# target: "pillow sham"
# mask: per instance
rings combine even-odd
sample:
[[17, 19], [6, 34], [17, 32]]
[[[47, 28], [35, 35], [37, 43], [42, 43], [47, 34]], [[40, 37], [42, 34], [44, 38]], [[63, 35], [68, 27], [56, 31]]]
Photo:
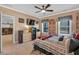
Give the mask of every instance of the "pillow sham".
[[77, 33], [75, 38], [78, 40], [79, 40], [79, 33]]
[[65, 40], [64, 39], [64, 36], [60, 36], [58, 40], [61, 41]]

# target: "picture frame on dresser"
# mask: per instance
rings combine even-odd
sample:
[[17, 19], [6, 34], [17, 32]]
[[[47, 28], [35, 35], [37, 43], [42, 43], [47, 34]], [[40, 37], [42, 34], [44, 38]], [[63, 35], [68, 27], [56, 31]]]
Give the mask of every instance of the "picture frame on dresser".
[[24, 23], [24, 19], [23, 18], [19, 18], [19, 23]]

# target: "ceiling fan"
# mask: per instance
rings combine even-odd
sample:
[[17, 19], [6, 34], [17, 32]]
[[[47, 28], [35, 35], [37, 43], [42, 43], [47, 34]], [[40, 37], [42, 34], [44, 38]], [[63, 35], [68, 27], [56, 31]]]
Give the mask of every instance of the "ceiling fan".
[[41, 13], [49, 12], [53, 12], [53, 10], [49, 10], [48, 8], [52, 5], [48, 4], [46, 5], [42, 5], [42, 8], [41, 8], [37, 6], [34, 7], [40, 10], [35, 12], [36, 13], [43, 12]]

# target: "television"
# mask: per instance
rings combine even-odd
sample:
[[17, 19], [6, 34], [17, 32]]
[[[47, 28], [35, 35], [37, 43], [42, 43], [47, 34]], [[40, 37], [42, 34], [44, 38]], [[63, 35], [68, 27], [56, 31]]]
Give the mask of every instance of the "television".
[[27, 19], [27, 25], [35, 25], [35, 20], [31, 19]]

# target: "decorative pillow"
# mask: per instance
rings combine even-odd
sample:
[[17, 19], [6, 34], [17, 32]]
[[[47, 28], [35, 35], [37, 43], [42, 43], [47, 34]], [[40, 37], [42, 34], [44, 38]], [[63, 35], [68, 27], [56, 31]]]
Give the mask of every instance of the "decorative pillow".
[[52, 37], [52, 35], [50, 35], [46, 38], [48, 38]]
[[64, 37], [65, 36], [61, 36], [60, 38], [59, 36], [59, 41], [63, 41]]
[[79, 33], [77, 33], [75, 38], [78, 40], [79, 40]]
[[40, 39], [42, 37], [40, 36], [37, 38]]
[[72, 35], [73, 38], [76, 38], [76, 34], [74, 32]]
[[47, 36], [42, 38], [42, 40], [48, 39], [49, 38], [53, 36], [49, 35]]
[[47, 37], [45, 36], [40, 36], [37, 38], [41, 39]]
[[47, 37], [46, 35], [42, 35], [38, 37], [39, 39]]

